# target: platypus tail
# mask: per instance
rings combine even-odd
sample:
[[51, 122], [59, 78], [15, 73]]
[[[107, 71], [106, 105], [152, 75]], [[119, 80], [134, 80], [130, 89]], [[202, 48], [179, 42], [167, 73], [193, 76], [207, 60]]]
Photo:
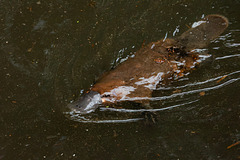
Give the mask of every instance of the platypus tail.
[[81, 114], [85, 114], [95, 111], [99, 106], [102, 102], [102, 101], [101, 97], [99, 93], [94, 91], [89, 91], [89, 92], [80, 97], [80, 98], [72, 103], [68, 104], [67, 106], [71, 111]]
[[228, 26], [228, 19], [225, 17], [221, 15], [213, 14], [214, 15], [209, 15], [199, 21], [194, 23], [191, 29], [190, 29], [182, 34], [180, 37], [176, 38], [180, 45], [186, 47], [186, 51], [190, 51], [193, 49], [199, 48], [203, 48], [207, 46], [210, 42], [211, 41], [218, 37], [218, 36], [224, 32], [224, 31]]

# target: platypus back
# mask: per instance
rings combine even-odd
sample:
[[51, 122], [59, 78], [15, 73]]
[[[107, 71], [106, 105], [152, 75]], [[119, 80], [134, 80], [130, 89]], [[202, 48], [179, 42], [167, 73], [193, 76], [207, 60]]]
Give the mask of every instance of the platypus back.
[[147, 104], [147, 97], [151, 97], [152, 92], [160, 82], [166, 81], [170, 79], [174, 79], [183, 75], [181, 73], [191, 70], [196, 63], [195, 63], [198, 58], [196, 54], [192, 54], [191, 50], [205, 47], [213, 40], [223, 33], [228, 26], [228, 21], [226, 17], [219, 15], [207, 15], [205, 18], [198, 22], [192, 28], [185, 32], [180, 37], [173, 39], [169, 39], [153, 42], [136, 52], [134, 57], [130, 58], [100, 78], [93, 86], [90, 91], [73, 103], [68, 105], [68, 108], [73, 111], [83, 114], [89, 113], [93, 111], [102, 103], [114, 103], [120, 101], [136, 101]]

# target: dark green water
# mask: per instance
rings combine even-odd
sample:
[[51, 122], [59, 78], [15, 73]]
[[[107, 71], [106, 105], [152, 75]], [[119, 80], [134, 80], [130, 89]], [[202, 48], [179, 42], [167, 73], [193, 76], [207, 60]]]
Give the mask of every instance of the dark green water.
[[[187, 159], [191, 160], [196, 159], [210, 160], [223, 159], [240, 159], [240, 144], [227, 149], [230, 145], [240, 141], [240, 22], [240, 0], [207, 1], [187, 0], [151, 1], [144, 0], [138, 1], [122, 1], [106, 0], [92, 1], [88, 0], [56, 1], [13, 1], [1, 0], [0, 5], [0, 56], [0, 149], [0, 160], [17, 159], [23, 160], [54, 159], [168, 159]], [[142, 121], [132, 123], [86, 124], [68, 120], [63, 114], [65, 107], [68, 103], [90, 87], [101, 74], [115, 66], [130, 53], [138, 50], [142, 44], [161, 39], [168, 33], [168, 37], [173, 37], [174, 30], [179, 29], [175, 36], [179, 35], [188, 29], [186, 25], [190, 25], [205, 15], [216, 13], [228, 17], [230, 23], [229, 27], [222, 36], [213, 42], [208, 48], [212, 56], [182, 81], [173, 82], [168, 90], [158, 90], [153, 93], [155, 98], [174, 95], [173, 91], [179, 89], [184, 94], [163, 100], [154, 100], [151, 105], [155, 108], [161, 108], [194, 101], [194, 103], [183, 105], [172, 109], [157, 112], [158, 122], [152, 126], [148, 126]], [[111, 113], [111, 117], [117, 117], [119, 113]], [[204, 90], [204, 97], [198, 94]], [[226, 79], [218, 80], [227, 74]], [[104, 113], [105, 117], [109, 113]]]

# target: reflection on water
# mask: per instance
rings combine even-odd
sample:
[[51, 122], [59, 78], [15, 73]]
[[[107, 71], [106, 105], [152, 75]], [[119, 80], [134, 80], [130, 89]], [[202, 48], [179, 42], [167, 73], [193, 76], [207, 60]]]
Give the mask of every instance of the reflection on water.
[[[0, 112], [0, 159], [121, 159], [239, 159], [239, 145], [226, 148], [240, 140], [239, 125], [240, 111], [239, 86], [239, 49], [240, 38], [239, 25], [239, 0], [227, 1], [174, 1], [136, 1], [132, 2], [100, 1], [56, 1], [52, 2], [38, 1], [10, 1], [2, 0], [0, 8], [3, 12], [0, 17], [0, 42], [1, 65]], [[124, 104], [117, 108], [107, 108], [103, 105], [96, 113], [92, 113], [87, 117], [76, 117], [92, 123], [81, 123], [69, 120], [62, 113], [69, 102], [85, 91], [105, 72], [116, 66], [127, 57], [149, 42], [156, 41], [166, 36], [178, 36], [203, 15], [208, 15], [213, 13], [222, 14], [229, 18], [230, 24], [224, 35], [215, 40], [207, 49], [212, 56], [208, 58], [195, 70], [189, 75], [170, 84], [161, 87], [152, 94], [151, 104], [158, 117], [157, 123], [151, 127], [144, 125], [140, 111], [144, 111], [131, 104]]]
[[240, 57], [240, 54], [235, 54], [233, 55], [229, 55], [221, 57], [217, 57], [216, 60], [226, 59], [227, 58]]

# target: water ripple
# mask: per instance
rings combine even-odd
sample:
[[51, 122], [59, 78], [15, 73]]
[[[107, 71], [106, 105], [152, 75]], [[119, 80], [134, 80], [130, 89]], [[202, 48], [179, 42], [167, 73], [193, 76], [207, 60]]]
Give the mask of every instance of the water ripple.
[[152, 112], [156, 112], [166, 110], [172, 109], [178, 107], [183, 106], [194, 103], [200, 100], [194, 100], [196, 101], [192, 101], [185, 103], [179, 104], [167, 107], [154, 109], [124, 109], [108, 108], [103, 108], [105, 107], [100, 108], [100, 111], [107, 111], [122, 112], [126, 113], [128, 112], [132, 113], [141, 112], [139, 113], [143, 112], [147, 112], [145, 111]]
[[204, 92], [217, 89], [221, 88], [230, 84], [239, 80], [240, 80], [240, 78], [235, 78], [237, 79], [231, 79], [221, 84], [211, 87], [199, 89], [189, 91], [178, 93], [173, 94], [168, 96], [156, 97], [148, 98], [150, 97], [142, 97], [126, 98], [125, 100], [129, 101], [146, 100], [156, 101], [169, 99], [174, 98], [179, 96], [183, 96], [196, 93]]
[[232, 72], [228, 74], [222, 76], [214, 77], [216, 78], [207, 79], [206, 81], [191, 83], [181, 86], [173, 87], [160, 87], [156, 90], [167, 90], [176, 89], [180, 89], [188, 87], [201, 85], [216, 81], [222, 78], [222, 77], [226, 77], [226, 76], [228, 77], [235, 74], [240, 73], [240, 69], [239, 71]]
[[220, 60], [230, 58], [236, 57], [240, 57], [240, 54], [235, 54], [233, 55], [229, 55], [221, 57], [218, 57], [214, 59], [216, 60]]

